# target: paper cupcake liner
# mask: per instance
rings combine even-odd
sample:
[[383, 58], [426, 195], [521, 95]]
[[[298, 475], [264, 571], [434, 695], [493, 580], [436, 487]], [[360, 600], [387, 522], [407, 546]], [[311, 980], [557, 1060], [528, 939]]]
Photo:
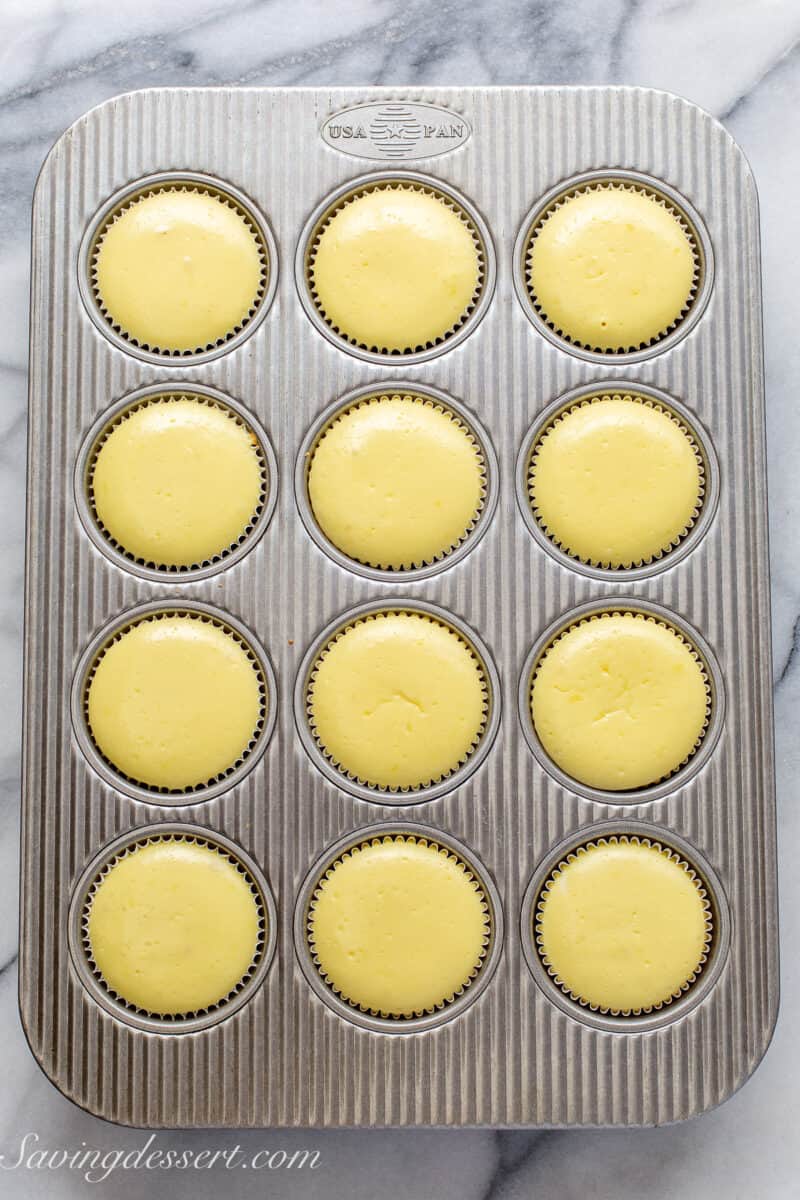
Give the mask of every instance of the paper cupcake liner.
[[[452, 197], [443, 191], [414, 180], [399, 178], [391, 181], [384, 180], [361, 186], [331, 206], [323, 216], [313, 234], [306, 258], [305, 277], [308, 292], [320, 317], [331, 331], [350, 345], [364, 351], [401, 358], [405, 355], [421, 353], [443, 344], [464, 326], [476, 309], [485, 288], [487, 272], [487, 252], [478, 229], [468, 212]], [[478, 264], [478, 274], [474, 293], [463, 313], [452, 326], [434, 339], [399, 350], [388, 347], [367, 344], [340, 328], [327, 314], [313, 282], [313, 266], [321, 235], [336, 215], [356, 200], [369, 193], [384, 190], [401, 190], [418, 192], [435, 198], [447, 206], [467, 227], [476, 249]]]
[[[705, 460], [695, 435], [685, 422], [666, 406], [651, 398], [632, 391], [600, 392], [577, 401], [561, 411], [546, 425], [537, 438], [532, 450], [527, 472], [527, 493], [532, 512], [541, 530], [556, 547], [569, 558], [588, 566], [622, 573], [658, 562], [682, 544], [699, 520], [705, 500], [707, 485]], [[554, 428], [569, 415], [596, 402], [610, 399], [622, 399], [651, 408], [672, 420], [686, 437], [692, 448], [699, 469], [699, 484], [697, 502], [689, 520], [679, 534], [657, 552], [621, 565], [612, 564], [607, 560], [583, 556], [570, 551], [548, 526], [535, 503], [533, 489], [536, 461], [541, 447]]]
[[[675, 777], [688, 765], [700, 749], [711, 723], [713, 699], [712, 685], [708, 667], [703, 657], [689, 638], [677, 627], [646, 612], [638, 611], [626, 605], [612, 606], [599, 612], [588, 615], [567, 625], [549, 644], [539, 657], [531, 674], [528, 692], [528, 716], [533, 725], [532, 710], [533, 687], [542, 665], [553, 647], [575, 629], [585, 624], [621, 615], [627, 615], [639, 620], [651, 622], [669, 631], [685, 645], [701, 670], [706, 697], [706, 708], [703, 726], [689, 754], [669, 772], [652, 780], [642, 787], [651, 788]], [[638, 792], [644, 789], [637, 787], [612, 792], [616, 795], [624, 796], [629, 792]]]
[[[612, 180], [588, 181], [566, 190], [557, 197], [538, 218], [528, 231], [524, 252], [524, 274], [527, 293], [534, 312], [549, 329], [565, 342], [582, 350], [612, 358], [648, 349], [656, 345], [673, 332], [688, 316], [698, 296], [701, 281], [702, 257], [699, 237], [692, 223], [682, 208], [657, 190], [639, 182]], [[536, 236], [555, 212], [571, 199], [588, 191], [623, 190], [640, 193], [657, 202], [676, 219], [688, 241], [693, 256], [693, 273], [690, 291], [684, 305], [673, 321], [647, 340], [620, 348], [604, 348], [580, 340], [558, 326], [539, 303], [532, 280], [532, 256]]]
[[[205, 186], [199, 183], [182, 183], [178, 179], [148, 186], [128, 197], [109, 214], [98, 231], [89, 255], [89, 281], [92, 295], [99, 312], [107, 324], [120, 339], [143, 351], [169, 359], [184, 358], [213, 351], [225, 345], [240, 334], [251, 322], [260, 308], [268, 289], [271, 267], [268, 248], [261, 231], [248, 210], [223, 188]], [[110, 228], [122, 215], [145, 198], [167, 192], [186, 192], [209, 196], [223, 203], [239, 215], [252, 235], [260, 260], [260, 276], [258, 288], [250, 308], [226, 334], [212, 342], [187, 349], [160, 346], [140, 341], [117, 322], [106, 307], [98, 284], [97, 263], [100, 248]]]
[[[222, 1009], [243, 991], [261, 964], [267, 943], [267, 916], [262, 894], [251, 874], [237, 857], [212, 839], [193, 834], [168, 833], [164, 834], [150, 834], [129, 844], [115, 854], [99, 869], [86, 890], [82, 905], [80, 920], [80, 938], [87, 965], [95, 981], [116, 1004], [136, 1016], [167, 1023], [179, 1023], [207, 1016]], [[251, 964], [238, 983], [218, 1001], [203, 1008], [177, 1013], [161, 1013], [140, 1007], [127, 999], [108, 984], [94, 959], [89, 932], [89, 921], [94, 897], [103, 881], [115, 865], [143, 846], [163, 842], [181, 842], [204, 846], [228, 860], [247, 881], [258, 911], [258, 933], [255, 953]]]
[[[119, 555], [141, 567], [176, 575], [194, 572], [224, 561], [244, 543], [253, 531], [264, 510], [270, 484], [267, 462], [260, 441], [244, 419], [218, 399], [188, 390], [150, 396], [124, 410], [105, 427], [92, 448], [87, 465], [86, 486], [86, 500], [93, 520], [107, 542]], [[116, 540], [101, 520], [96, 507], [93, 486], [95, 465], [100, 452], [108, 437], [133, 414], [148, 407], [182, 401], [187, 400], [218, 409], [247, 432], [252, 441], [254, 452], [258, 460], [261, 483], [256, 507], [238, 539], [213, 556], [188, 565], [168, 564], [136, 556]]]
[[[306, 932], [308, 948], [313, 962], [326, 986], [345, 1003], [355, 1010], [371, 1017], [395, 1022], [399, 1025], [442, 1011], [459, 999], [476, 980], [486, 962], [492, 933], [492, 921], [490, 905], [482, 881], [468, 864], [450, 848], [431, 838], [405, 833], [396, 835], [387, 834], [365, 839], [343, 852], [327, 866], [313, 890], [306, 919]], [[484, 932], [478, 958], [472, 969], [460, 987], [434, 1005], [416, 1010], [411, 1014], [398, 1014], [369, 1007], [346, 995], [330, 978], [323, 969], [315, 948], [312, 914], [325, 882], [333, 877], [339, 864], [346, 859], [361, 852], [364, 848], [392, 842], [416, 844], [433, 848], [459, 866], [480, 896], [484, 920]]]
[[[247, 640], [232, 627], [204, 612], [192, 609], [183, 609], [179, 607], [146, 615], [128, 622], [116, 631], [97, 653], [83, 681], [82, 710], [84, 727], [89, 740], [97, 755], [119, 778], [136, 787], [155, 796], [191, 796], [217, 784], [234, 775], [253, 752], [266, 726], [269, 699], [266, 676], [260, 660]], [[234, 640], [245, 652], [257, 675], [259, 694], [259, 712], [257, 722], [250, 740], [240, 756], [224, 770], [210, 778], [184, 788], [171, 788], [151, 784], [135, 778], [125, 773], [103, 752], [94, 737], [89, 720], [88, 701], [91, 684], [102, 659], [110, 647], [121, 640], [132, 628], [144, 623], [174, 618], [179, 617], [207, 623], [221, 630]]]
[[[389, 571], [401, 575], [405, 572], [431, 566], [442, 561], [460, 547], [469, 537], [477, 525], [485, 510], [488, 491], [488, 466], [480, 443], [473, 430], [457, 413], [444, 404], [425, 395], [409, 392], [383, 391], [367, 396], [347, 405], [332, 418], [318, 438], [306, 468], [306, 483], [317, 450], [331, 430], [343, 419], [351, 413], [361, 408], [379, 404], [386, 400], [405, 399], [427, 406], [449, 417], [456, 426], [466, 434], [478, 457], [481, 486], [478, 506], [461, 536], [436, 555], [396, 568], [388, 564], [347, 555], [353, 561], [374, 569]], [[336, 546], [335, 542], [321, 530], [327, 541]], [[309, 508], [314, 512], [309, 496]], [[344, 554], [340, 547], [335, 547]]]
[[[392, 796], [405, 795], [412, 797], [417, 793], [450, 778], [465, 766], [479, 746], [486, 732], [489, 710], [488, 696], [489, 692], [488, 673], [481, 657], [467, 639], [445, 622], [411, 607], [387, 608], [386, 611], [370, 613], [349, 622], [333, 635], [319, 654], [309, 675], [306, 691], [306, 718], [311, 735], [320, 754], [343, 777], [360, 786], [372, 789], [376, 794]], [[448, 770], [413, 786], [399, 787], [388, 787], [363, 778], [351, 772], [332, 755], [319, 736], [313, 714], [313, 693], [315, 680], [320, 666], [334, 644], [358, 625], [398, 614], [411, 616], [444, 628], [463, 645], [479, 668], [482, 697], [481, 724], [467, 752]]]
[[[534, 919], [534, 938], [538, 955], [549, 976], [565, 995], [582, 1007], [594, 1013], [624, 1018], [641, 1016], [662, 1010], [686, 994], [699, 978], [708, 960], [714, 935], [714, 924], [708, 890], [696, 870], [683, 857], [670, 847], [648, 837], [621, 835], [612, 835], [590, 840], [566, 855], [550, 873], [537, 898]], [[630, 1009], [615, 1009], [595, 1004], [570, 988], [555, 971], [544, 952], [541, 925], [544, 898], [562, 871], [591, 849], [615, 844], [630, 844], [651, 847], [682, 868], [693, 881], [702, 900], [705, 917], [705, 929], [704, 946], [696, 967], [679, 988], [653, 1005]]]

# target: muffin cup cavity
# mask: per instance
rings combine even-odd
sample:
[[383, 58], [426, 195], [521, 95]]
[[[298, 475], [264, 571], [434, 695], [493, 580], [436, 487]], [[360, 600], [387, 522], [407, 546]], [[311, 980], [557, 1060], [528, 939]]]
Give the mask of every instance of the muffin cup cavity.
[[[649, 602], [621, 600], [613, 603], [591, 601], [552, 623], [535, 644], [526, 659], [520, 679], [518, 694], [519, 718], [529, 747], [544, 770], [567, 791], [601, 803], [624, 806], [655, 800], [686, 784], [705, 765], [717, 744], [724, 720], [725, 698], [722, 674], [710, 646], [690, 625], [666, 608]], [[584, 783], [568, 774], [551, 757], [543, 745], [534, 726], [531, 707], [533, 686], [540, 667], [554, 645], [578, 626], [619, 615], [627, 615], [659, 625], [673, 633], [688, 649], [701, 670], [706, 696], [705, 721], [691, 753], [669, 773], [650, 784], [625, 790], [607, 790]]]
[[[266, 315], [274, 298], [278, 274], [277, 246], [267, 222], [248, 198], [234, 186], [197, 172], [187, 171], [154, 174], [125, 187], [113, 195], [97, 213], [84, 235], [79, 256], [79, 288], [88, 313], [95, 325], [115, 347], [144, 361], [160, 365], [183, 365], [207, 362], [234, 349], [252, 334]], [[242, 218], [253, 239], [260, 265], [260, 278], [250, 309], [223, 335], [211, 342], [188, 349], [176, 349], [140, 341], [120, 325], [106, 307], [98, 286], [97, 263], [101, 245], [111, 226], [138, 202], [156, 194], [184, 192], [209, 196], [225, 205]]]
[[[434, 799], [460, 786], [476, 771], [488, 754], [500, 724], [500, 685], [498, 675], [488, 650], [466, 624], [437, 606], [415, 600], [411, 601], [376, 601], [359, 607], [332, 622], [310, 647], [303, 660], [296, 680], [294, 700], [295, 720], [301, 740], [313, 763], [331, 783], [358, 798], [384, 805], [415, 805]], [[420, 617], [453, 633], [469, 653], [480, 671], [483, 709], [481, 726], [468, 752], [452, 769], [417, 787], [382, 787], [355, 776], [337, 762], [318, 737], [313, 718], [311, 692], [318, 667], [332, 646], [351, 629], [362, 623], [397, 614]]]
[[327, 869], [315, 888], [309, 907], [307, 938], [312, 959], [326, 984], [346, 1003], [373, 1017], [403, 1021], [429, 1015], [442, 1010], [463, 994], [479, 972], [485, 959], [491, 934], [489, 909], [485, 897], [480, 896], [483, 915], [483, 935], [478, 959], [462, 985], [435, 1005], [419, 1008], [410, 1018], [371, 1008], [344, 993], [325, 972], [317, 952], [314, 934], [313, 914], [320, 895], [320, 889], [326, 879], [330, 879], [337, 868], [345, 859], [360, 854], [368, 845], [379, 845], [383, 842], [393, 842], [397, 844], [414, 843], [445, 853], [451, 862], [455, 863], [477, 890], [481, 887], [466, 864], [451, 852], [430, 841], [407, 834], [399, 834], [392, 836], [388, 835], [355, 845], [338, 857]]
[[[77, 510], [85, 531], [97, 548], [115, 565], [141, 578], [159, 582], [184, 583], [208, 578], [232, 566], [252, 550], [271, 522], [277, 499], [277, 463], [269, 438], [261, 425], [243, 405], [211, 387], [193, 383], [185, 387], [158, 384], [143, 388], [123, 398], [102, 414], [88, 432], [76, 462], [74, 478], [74, 491]], [[212, 556], [187, 566], [162, 563], [136, 556], [121, 545], [105, 527], [96, 510], [93, 489], [93, 476], [98, 455], [110, 434], [134, 414], [148, 407], [183, 400], [198, 402], [223, 413], [250, 435], [259, 467], [261, 486], [257, 504], [249, 521], [236, 541]]]
[[[338, 565], [356, 574], [385, 583], [406, 583], [429, 578], [454, 565], [470, 552], [487, 530], [497, 505], [498, 493], [498, 472], [496, 456], [487, 432], [462, 404], [438, 389], [409, 382], [397, 382], [384, 387], [369, 385], [356, 389], [328, 407], [310, 429], [301, 446], [295, 467], [295, 492], [298, 509], [306, 530], [322, 551]], [[363, 407], [398, 397], [414, 401], [446, 414], [467, 435], [479, 458], [482, 483], [478, 507], [461, 537], [445, 550], [410, 567], [389, 567], [352, 558], [339, 549], [324, 533], [315, 516], [308, 490], [309, 473], [316, 449], [329, 431], [345, 416]]]
[[[92, 641], [81, 658], [73, 682], [71, 697], [71, 714], [76, 740], [91, 766], [106, 783], [136, 800], [159, 805], [189, 805], [206, 801], [234, 787], [254, 768], [265, 751], [275, 726], [277, 715], [277, 686], [273, 670], [265, 650], [247, 629], [233, 617], [200, 602], [188, 601], [183, 603], [154, 601], [124, 615], [104, 628]], [[88, 718], [88, 699], [91, 682], [106, 651], [138, 624], [174, 617], [184, 617], [208, 623], [229, 635], [245, 653], [256, 673], [260, 698], [258, 721], [251, 740], [238, 759], [225, 770], [200, 784], [177, 789], [148, 784], [127, 776], [104, 755], [93, 737]]]
[[[516, 466], [516, 486], [518, 506], [528, 528], [538, 543], [563, 566], [592, 578], [616, 582], [648, 578], [674, 566], [692, 552], [707, 532], [716, 513], [719, 494], [719, 470], [713, 445], [707, 433], [683, 404], [660, 390], [645, 384], [610, 381], [601, 386], [589, 385], [573, 389], [546, 407], [534, 423], [521, 446]], [[687, 438], [696, 458], [700, 480], [697, 504], [691, 517], [680, 534], [658, 552], [625, 565], [614, 566], [608, 562], [571, 553], [548, 527], [534, 503], [532, 484], [537, 455], [549, 434], [569, 415], [594, 403], [609, 399], [621, 399], [641, 404], [668, 417]]]
[[[473, 853], [449, 834], [410, 822], [401, 824], [388, 822], [363, 828], [345, 836], [327, 850], [309, 872], [298, 895], [294, 920], [295, 949], [305, 978], [318, 997], [342, 1018], [368, 1030], [380, 1033], [415, 1033], [435, 1028], [457, 1017], [474, 1003], [489, 983], [497, 965], [503, 944], [503, 917], [499, 894], [492, 879]], [[437, 850], [459, 867], [479, 895], [484, 918], [484, 931], [478, 959], [462, 985], [436, 1005], [420, 1009], [412, 1016], [392, 1015], [366, 1006], [344, 995], [326, 975], [315, 950], [312, 916], [322, 885], [342, 861], [371, 846], [403, 842], [415, 843]]]
[[[68, 922], [68, 939], [72, 963], [86, 991], [103, 1010], [126, 1025], [151, 1033], [177, 1034], [198, 1032], [230, 1017], [248, 1003], [262, 984], [274, 956], [277, 939], [277, 914], [271, 891], [260, 869], [251, 857], [223, 834], [200, 827], [170, 822], [131, 829], [109, 844], [89, 864], [73, 889]], [[94, 960], [89, 933], [89, 918], [94, 897], [100, 885], [113, 867], [136, 850], [147, 845], [171, 842], [194, 844], [210, 849], [232, 864], [247, 882], [255, 903], [258, 917], [258, 932], [256, 948], [251, 965], [228, 994], [217, 1002], [202, 1009], [176, 1014], [152, 1012], [129, 1002], [107, 983]]]
[[[696, 847], [675, 833], [640, 821], [618, 822], [606, 821], [574, 833], [552, 849], [539, 865], [527, 885], [520, 912], [520, 932], [524, 957], [535, 982], [553, 1004], [568, 1016], [584, 1025], [615, 1033], [642, 1034], [674, 1022], [686, 1016], [711, 994], [725, 965], [730, 947], [731, 921], [726, 896], [715, 871]], [[548, 892], [563, 870], [593, 848], [621, 844], [641, 845], [657, 851], [683, 870], [696, 887], [704, 913], [704, 944], [696, 967], [681, 985], [661, 1002], [639, 1008], [617, 1010], [599, 1005], [570, 989], [550, 963], [542, 945], [541, 916], [543, 903]]]
[[[380, 364], [401, 362], [411, 364], [427, 361], [456, 346], [473, 330], [485, 314], [492, 297], [496, 275], [495, 255], [488, 227], [473, 205], [454, 189], [430, 176], [408, 172], [398, 173], [384, 172], [353, 181], [339, 188], [325, 199], [310, 216], [304, 228], [298, 245], [295, 263], [296, 284], [303, 307], [316, 328], [338, 348], [363, 360]], [[438, 199], [464, 223], [472, 238], [478, 257], [478, 276], [473, 296], [464, 311], [451, 327], [439, 336], [426, 342], [399, 350], [364, 343], [339, 328], [327, 315], [313, 284], [312, 269], [321, 234], [333, 218], [349, 204], [367, 194], [390, 187], [418, 192]]]
[[[555, 346], [585, 360], [600, 363], [631, 363], [645, 360], [672, 347], [688, 333], [703, 313], [713, 285], [714, 265], [712, 244], [701, 218], [687, 200], [666, 183], [636, 171], [607, 169], [584, 173], [554, 187], [530, 210], [523, 223], [514, 248], [514, 281], [518, 297], [533, 325]], [[688, 240], [694, 263], [691, 288], [685, 304], [674, 320], [649, 339], [620, 349], [606, 349], [580, 341], [558, 326], [543, 309], [535, 292], [531, 276], [531, 256], [536, 236], [558, 209], [574, 197], [589, 192], [614, 189], [638, 192], [655, 201], [675, 218]]]
[[[710, 905], [706, 891], [693, 868], [676, 853], [658, 842], [653, 842], [646, 838], [630, 838], [623, 836], [613, 836], [586, 843], [572, 852], [554, 868], [544, 886], [537, 902], [534, 928], [537, 951], [548, 972], [564, 993], [582, 1006], [605, 1015], [629, 1017], [638, 1016], [660, 1010], [685, 993], [697, 979], [707, 960], [711, 943], [713, 927]], [[543, 943], [541, 919], [546, 895], [558, 877], [568, 865], [593, 848], [612, 844], [629, 842], [652, 848], [680, 867], [694, 881], [703, 904], [705, 927], [704, 947], [697, 966], [682, 985], [668, 997], [651, 1005], [629, 1009], [614, 1009], [591, 1003], [588, 999], [572, 990], [558, 974], [546, 954]]]

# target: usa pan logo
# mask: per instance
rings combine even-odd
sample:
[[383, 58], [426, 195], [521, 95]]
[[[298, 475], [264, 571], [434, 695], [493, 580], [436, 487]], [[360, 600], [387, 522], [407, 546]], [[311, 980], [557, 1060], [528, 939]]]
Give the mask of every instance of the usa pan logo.
[[332, 115], [322, 124], [321, 133], [324, 141], [332, 148], [356, 157], [392, 161], [408, 161], [438, 156], [456, 149], [464, 144], [471, 135], [471, 126], [463, 116], [441, 107], [422, 103], [383, 102], [354, 106]]

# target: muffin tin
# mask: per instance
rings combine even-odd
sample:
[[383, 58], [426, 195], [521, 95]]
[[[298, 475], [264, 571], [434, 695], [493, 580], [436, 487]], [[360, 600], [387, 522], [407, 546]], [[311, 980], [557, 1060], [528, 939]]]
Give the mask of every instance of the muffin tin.
[[[682, 1119], [721, 1103], [754, 1071], [772, 1035], [778, 996], [770, 634], [757, 194], [747, 164], [725, 130], [695, 106], [660, 92], [620, 88], [427, 89], [414, 97], [388, 89], [155, 89], [110, 100], [81, 118], [50, 151], [34, 199], [26, 603], [20, 1005], [31, 1050], [63, 1094], [101, 1117], [137, 1126], [536, 1125], [646, 1125]], [[385, 1019], [348, 1005], [322, 979], [307, 943], [307, 913], [321, 874], [359, 841], [405, 833], [453, 851], [478, 880], [492, 921], [485, 957], [471, 984], [437, 1011], [410, 1019]], [[631, 794], [578, 786], [551, 763], [538, 741], [526, 707], [537, 657], [566, 625], [605, 610], [642, 612], [674, 626], [701, 656], [710, 689], [710, 722], [696, 752], [673, 777]], [[383, 609], [418, 611], [448, 624], [478, 653], [487, 689], [486, 722], [477, 748], [450, 776], [409, 793], [370, 788], [342, 775], [317, 747], [305, 713], [309, 675], [326, 642], [347, 624]], [[87, 896], [106, 865], [138, 840], [179, 835], [207, 840], [238, 861], [258, 894], [268, 930], [251, 973], [228, 999], [208, 1011], [163, 1018], [130, 1009], [93, 970], [82, 927]], [[126, 625], [168, 610], [217, 621], [251, 646], [269, 700], [255, 743], [231, 771], [188, 793], [158, 792], [121, 777], [93, 746], [84, 715], [85, 685], [98, 654]], [[339, 408], [382, 394], [417, 394], [452, 410], [480, 445], [487, 484], [477, 522], [451, 554], [412, 571], [370, 569], [337, 552], [316, 526], [305, 489], [309, 454]], [[537, 953], [532, 922], [549, 874], [582, 844], [617, 835], [664, 844], [695, 872], [710, 900], [708, 959], [686, 992], [660, 1009], [625, 1018], [590, 1010], [560, 990]], [[633, 392], [665, 409], [689, 430], [703, 462], [704, 501], [688, 534], [659, 558], [628, 570], [589, 566], [563, 553], [537, 524], [526, 491], [535, 437], [565, 408], [591, 396]], [[92, 459], [109, 423], [158, 395], [195, 395], [228, 408], [254, 432], [264, 468], [265, 496], [251, 526], [227, 553], [184, 571], [131, 559], [107, 537], [91, 510]], [[565, 192], [612, 180], [658, 194], [688, 227], [699, 268], [690, 308], [662, 339], [624, 355], [571, 345], [534, 310], [524, 271], [532, 227]], [[403, 355], [350, 344], [324, 322], [307, 281], [314, 236], [331, 208], [392, 179], [460, 204], [479, 242], [482, 273], [476, 302], [449, 336]], [[105, 221], [140, 192], [179, 184], [226, 196], [253, 228], [268, 262], [263, 291], [249, 319], [218, 345], [178, 356], [137, 345], [105, 319], [92, 288], [91, 257]]]

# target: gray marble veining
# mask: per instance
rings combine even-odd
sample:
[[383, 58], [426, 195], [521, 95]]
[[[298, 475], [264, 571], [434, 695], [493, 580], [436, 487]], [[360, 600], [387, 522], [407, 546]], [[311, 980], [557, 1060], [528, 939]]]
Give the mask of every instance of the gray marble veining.
[[[800, 487], [794, 457], [800, 450], [800, 410], [794, 395], [800, 349], [796, 335], [798, 256], [796, 202], [800, 157], [794, 114], [800, 88], [800, 9], [795, 0], [694, 0], [614, 0], [602, 6], [587, 0], [566, 0], [560, 5], [520, 0], [439, 1], [347, 0], [332, 4], [294, 0], [144, 0], [103, 7], [86, 0], [3, 0], [0, 6], [0, 141], [3, 203], [0, 209], [0, 386], [0, 552], [5, 569], [0, 586], [0, 940], [0, 1062], [0, 1170], [15, 1164], [23, 1135], [34, 1130], [47, 1148], [133, 1148], [143, 1144], [141, 1134], [104, 1125], [64, 1101], [40, 1074], [25, 1045], [16, 1010], [16, 926], [29, 206], [34, 177], [47, 149], [66, 125], [91, 105], [116, 92], [156, 84], [533, 83], [626, 82], [661, 87], [686, 95], [724, 119], [751, 159], [761, 192], [764, 271], [782, 915], [783, 1003], [774, 1045], [753, 1080], [721, 1110], [686, 1125], [644, 1132], [506, 1133], [370, 1132], [164, 1135], [161, 1146], [315, 1146], [322, 1162], [314, 1173], [222, 1176], [219, 1171], [116, 1172], [98, 1188], [103, 1196], [142, 1196], [167, 1187], [172, 1195], [305, 1196], [502, 1197], [674, 1197], [688, 1191], [706, 1197], [800, 1197], [800, 1155], [793, 1117], [800, 1052], [799, 883], [792, 856], [800, 826], [794, 795], [800, 776], [796, 715], [800, 710]], [[67, 1168], [53, 1172], [17, 1169], [0, 1173], [0, 1192], [10, 1197], [83, 1195], [91, 1186]]]

